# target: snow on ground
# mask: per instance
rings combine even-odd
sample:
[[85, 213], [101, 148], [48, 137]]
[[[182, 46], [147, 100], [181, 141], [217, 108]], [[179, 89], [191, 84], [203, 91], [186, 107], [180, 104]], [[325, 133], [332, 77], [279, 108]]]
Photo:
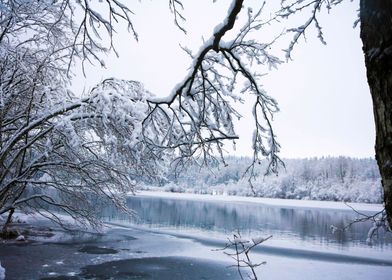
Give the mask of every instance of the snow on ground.
[[[20, 232], [27, 231], [27, 236], [20, 235], [14, 240], [19, 242], [28, 241], [32, 241], [50, 243], [55, 243], [68, 242], [74, 238], [72, 234], [66, 230], [61, 228], [43, 216], [37, 213], [24, 213], [19, 210], [16, 210], [13, 216], [14, 223], [11, 225]], [[109, 226], [105, 225], [95, 229], [90, 226], [80, 224], [70, 216], [65, 214], [57, 213], [57, 217], [59, 217], [64, 225], [68, 226], [69, 229], [75, 229], [77, 233], [86, 235], [86, 236], [106, 233], [109, 229]], [[2, 218], [0, 215], [0, 226], [2, 225], [2, 221], [6, 215], [5, 213]]]
[[[37, 213], [31, 213], [27, 214], [22, 212], [18, 210], [17, 209], [12, 217], [12, 218], [14, 222], [21, 223], [33, 224], [44, 221], [47, 221], [48, 219]], [[67, 215], [57, 214], [64, 222], [71, 222], [72, 218], [71, 217]], [[4, 213], [3, 216], [0, 216], [0, 223], [4, 220], [8, 213]]]
[[[312, 208], [342, 210], [347, 210], [352, 211], [352, 209], [343, 202], [325, 201], [304, 200], [288, 199], [265, 198], [257, 197], [243, 197], [239, 196], [217, 195], [208, 195], [185, 193], [177, 193], [157, 191], [141, 191], [136, 193], [137, 196], [156, 197], [172, 199], [177, 199], [209, 201], [231, 202], [238, 203], [256, 203], [271, 206], [276, 206], [288, 208]], [[358, 211], [371, 212], [377, 212], [383, 209], [383, 204], [350, 203], [349, 203], [347, 204]]]

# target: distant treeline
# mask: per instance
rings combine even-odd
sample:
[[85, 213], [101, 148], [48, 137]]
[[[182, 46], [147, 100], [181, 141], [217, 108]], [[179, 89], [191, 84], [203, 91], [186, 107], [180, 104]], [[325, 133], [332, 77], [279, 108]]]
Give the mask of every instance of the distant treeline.
[[254, 192], [250, 187], [248, 180], [249, 176], [244, 172], [250, 163], [250, 159], [245, 157], [228, 157], [227, 166], [217, 165], [211, 165], [207, 167], [192, 165], [175, 176], [174, 170], [170, 170], [166, 181], [162, 186], [166, 191], [232, 195], [253, 196], [293, 199], [322, 200], [355, 202], [382, 203], [382, 191], [379, 172], [376, 161], [370, 158], [330, 157], [299, 159], [284, 159], [286, 167], [281, 169], [279, 174], [264, 175], [265, 162], [261, 162], [256, 169], [257, 176], [252, 182]]

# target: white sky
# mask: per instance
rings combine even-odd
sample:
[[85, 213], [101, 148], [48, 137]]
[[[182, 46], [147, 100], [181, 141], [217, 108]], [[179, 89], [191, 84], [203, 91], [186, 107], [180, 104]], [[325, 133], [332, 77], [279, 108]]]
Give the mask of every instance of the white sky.
[[[373, 157], [375, 133], [370, 94], [366, 81], [366, 75], [359, 32], [359, 27], [353, 30], [353, 24], [357, 16], [358, 1], [345, 1], [341, 5], [335, 8], [328, 14], [324, 14], [320, 17], [327, 45], [323, 46], [312, 32], [307, 35], [307, 42], [301, 39], [292, 55], [293, 60], [268, 74], [263, 81], [266, 91], [278, 101], [281, 111], [275, 116], [273, 125], [282, 149], [281, 156], [290, 158], [319, 156], [342, 155], [357, 157]], [[106, 78], [113, 77], [143, 82], [148, 90], [159, 96], [168, 95], [178, 82], [182, 81], [191, 63], [190, 58], [180, 49], [179, 44], [186, 46], [196, 52], [202, 44], [202, 35], [207, 40], [212, 34], [213, 28], [223, 20], [230, 4], [230, 0], [220, 0], [215, 3], [210, 0], [191, 1], [183, 0], [185, 9], [184, 14], [187, 19], [184, 25], [189, 34], [185, 35], [173, 25], [173, 17], [168, 8], [168, 1], [144, 1], [133, 3], [131, 9], [135, 12], [134, 23], [140, 37], [138, 43], [126, 32], [126, 28], [119, 28], [115, 41], [120, 58], [111, 55], [106, 58], [106, 69], [87, 67], [87, 79], [76, 69], [77, 76], [74, 82], [74, 91], [79, 92], [90, 87]], [[247, 102], [240, 108], [244, 118], [236, 127], [240, 138], [235, 152], [227, 144], [227, 150], [238, 155], [251, 155], [251, 138], [252, 134], [251, 103]], [[296, 27], [307, 20], [303, 15], [290, 23], [284, 23], [285, 27]], [[261, 1], [249, 0], [244, 3], [256, 7]], [[287, 46], [284, 41], [274, 54], [285, 55], [279, 50]], [[260, 33], [260, 40], [270, 37], [270, 32]], [[269, 30], [279, 32], [283, 26], [276, 26]], [[246, 16], [246, 7], [241, 14]]]

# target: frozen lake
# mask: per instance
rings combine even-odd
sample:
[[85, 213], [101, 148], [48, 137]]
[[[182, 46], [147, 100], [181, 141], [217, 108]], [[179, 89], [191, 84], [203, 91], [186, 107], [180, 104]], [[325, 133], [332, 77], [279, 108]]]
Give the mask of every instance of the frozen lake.
[[[0, 244], [0, 261], [6, 269], [6, 279], [43, 279], [48, 280], [71, 279], [157, 279], [161, 280], [188, 279], [234, 280], [240, 278], [235, 268], [229, 266], [235, 262], [218, 249], [223, 248], [233, 232], [239, 230], [244, 237], [274, 236], [256, 249], [251, 256], [253, 262], [267, 261], [266, 265], [257, 268], [259, 279], [278, 280], [339, 280], [343, 279], [368, 280], [389, 280], [392, 273], [392, 238], [382, 233], [370, 245], [365, 242], [370, 223], [355, 224], [349, 231], [332, 233], [330, 225], [342, 226], [353, 220], [357, 216], [342, 203], [335, 203], [258, 199], [230, 197], [198, 196], [166, 193], [144, 193], [137, 196], [128, 198], [128, 204], [138, 215], [138, 219], [130, 219], [114, 209], [103, 209], [102, 213], [109, 226], [105, 234], [55, 235], [55, 239], [23, 244]], [[372, 211], [377, 210], [380, 206], [355, 204], [358, 209]], [[42, 219], [35, 223], [42, 224]]]
[[[182, 199], [178, 195], [174, 198], [166, 197], [158, 197], [150, 194], [128, 198], [128, 207], [136, 212], [137, 218], [131, 219], [125, 215], [121, 215], [114, 209], [107, 209], [104, 214], [105, 218], [110, 222], [124, 225], [129, 224], [162, 231], [169, 231], [173, 233], [206, 236], [219, 238], [228, 237], [235, 231], [239, 230], [244, 235], [253, 236], [258, 235], [273, 236], [276, 242], [296, 244], [307, 247], [326, 247], [346, 251], [354, 248], [373, 249], [370, 251], [381, 251], [390, 252], [392, 248], [392, 236], [381, 229], [370, 245], [366, 241], [368, 230], [372, 226], [371, 222], [356, 223], [344, 231], [332, 231], [331, 226], [342, 228], [359, 216], [350, 209], [327, 209], [319, 208], [293, 207], [289, 205], [268, 205], [261, 203], [252, 203], [229, 201], [207, 201], [187, 199]], [[368, 215], [371, 211], [362, 211]]]
[[[190, 239], [199, 244], [213, 248], [219, 248], [223, 247], [228, 237], [238, 230], [246, 237], [264, 236], [274, 236], [255, 251], [255, 260], [267, 260], [267, 265], [259, 269], [262, 275], [269, 275], [264, 279], [389, 279], [392, 272], [392, 236], [381, 231], [370, 245], [366, 241], [368, 231], [371, 226], [371, 222], [354, 224], [349, 230], [332, 232], [331, 225], [342, 227], [356, 218], [357, 214], [341, 203], [339, 207], [331, 207], [331, 202], [325, 209], [322, 202], [320, 207], [302, 207], [298, 205], [292, 206], [293, 202], [281, 205], [230, 201], [208, 199], [205, 201], [187, 196], [183, 200], [179, 194], [174, 197], [157, 197], [151, 194], [128, 198], [128, 206], [138, 214], [138, 219], [131, 220], [115, 211], [108, 210], [105, 214], [109, 223], [126, 226], [136, 226], [147, 231], [167, 234], [175, 237]], [[199, 255], [196, 251], [194, 257], [209, 258], [209, 256]], [[281, 271], [282, 266], [290, 268], [290, 271]], [[222, 254], [221, 259], [228, 261], [227, 257]], [[220, 257], [213, 253], [215, 259]]]

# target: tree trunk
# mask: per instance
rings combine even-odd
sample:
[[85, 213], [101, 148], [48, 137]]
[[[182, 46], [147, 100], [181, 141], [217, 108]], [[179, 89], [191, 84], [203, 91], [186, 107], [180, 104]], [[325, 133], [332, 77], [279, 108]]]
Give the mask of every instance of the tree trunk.
[[384, 199], [389, 225], [392, 226], [392, 0], [360, 0], [360, 7], [361, 37], [363, 44], [363, 48], [367, 73], [367, 77], [373, 102], [373, 107], [376, 131], [376, 140], [375, 149], [376, 157], [382, 180], [382, 184], [384, 191]]
[[13, 207], [9, 212], [7, 219], [4, 225], [2, 230], [3, 232], [3, 233], [7, 231], [8, 226], [12, 221], [12, 217], [14, 213], [15, 209]]

